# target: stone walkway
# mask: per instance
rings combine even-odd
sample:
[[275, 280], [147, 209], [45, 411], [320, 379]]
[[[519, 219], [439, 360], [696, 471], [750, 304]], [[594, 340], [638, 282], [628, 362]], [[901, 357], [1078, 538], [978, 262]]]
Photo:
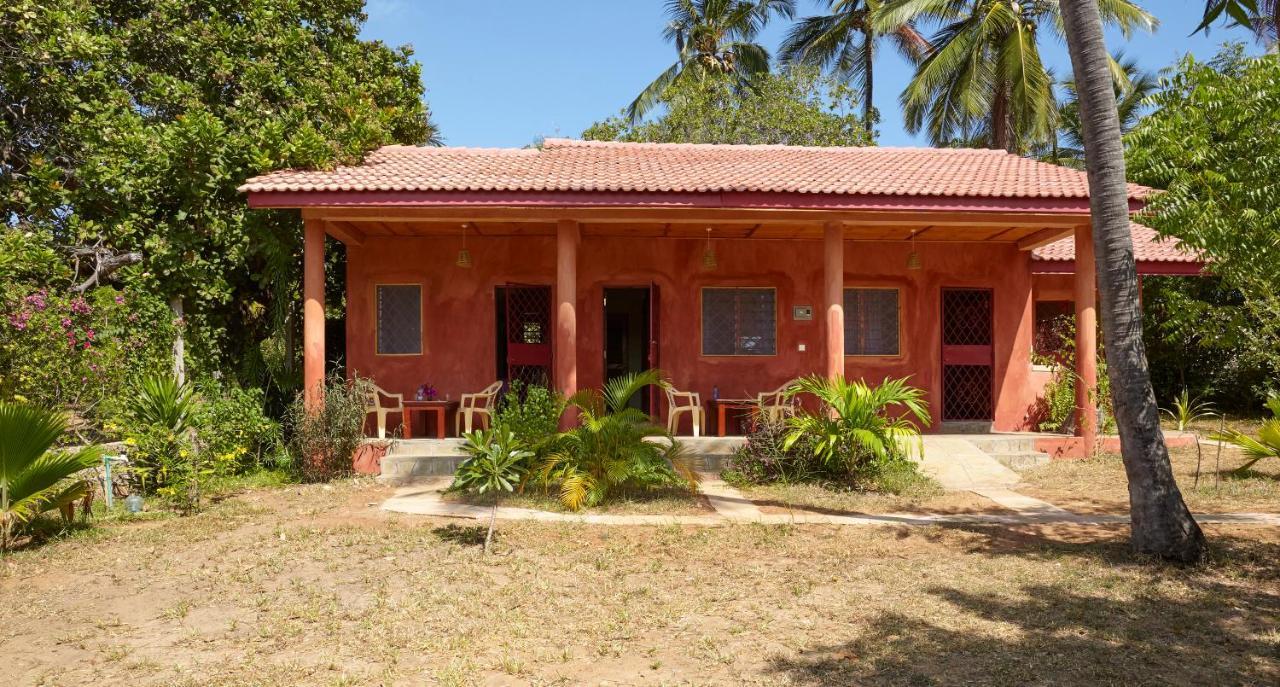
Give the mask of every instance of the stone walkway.
[[[1024, 498], [1023, 507], [1012, 514], [929, 514], [907, 513], [834, 515], [808, 512], [764, 513], [753, 502], [715, 476], [706, 475], [699, 487], [716, 513], [703, 515], [653, 515], [571, 514], [512, 507], [498, 507], [498, 519], [609, 525], [683, 525], [720, 526], [749, 523], [772, 524], [883, 525], [1000, 524], [1074, 524], [1087, 525], [1128, 523], [1128, 515], [1076, 514], [1009, 490], [1010, 496], [1000, 495], [1013, 502]], [[483, 520], [489, 517], [490, 507], [445, 502], [440, 496], [452, 479], [438, 476], [398, 490], [381, 505], [382, 510], [410, 514]], [[1195, 515], [1199, 522], [1210, 524], [1244, 524], [1280, 526], [1280, 514], [1256, 513], [1236, 513], [1232, 514]]]

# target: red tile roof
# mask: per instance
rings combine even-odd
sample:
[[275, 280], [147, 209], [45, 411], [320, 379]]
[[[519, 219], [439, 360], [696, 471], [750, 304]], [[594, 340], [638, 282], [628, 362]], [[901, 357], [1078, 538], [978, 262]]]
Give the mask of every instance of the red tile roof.
[[[239, 188], [246, 192], [368, 191], [379, 192], [473, 191], [590, 192], [765, 192], [897, 196], [1087, 199], [1088, 181], [1083, 172], [993, 150], [960, 149], [622, 143], [547, 139], [541, 148], [511, 149], [387, 146], [370, 153], [362, 164], [325, 171], [283, 170], [252, 178]], [[1130, 198], [1143, 199], [1151, 190], [1131, 183]]]
[[[1171, 239], [1161, 239], [1155, 230], [1131, 221], [1131, 233], [1134, 246], [1135, 260], [1139, 262], [1195, 263], [1204, 262], [1195, 251], [1179, 248], [1176, 241]], [[1075, 259], [1074, 240], [1069, 237], [1032, 250], [1032, 259], [1042, 261], [1071, 261]]]

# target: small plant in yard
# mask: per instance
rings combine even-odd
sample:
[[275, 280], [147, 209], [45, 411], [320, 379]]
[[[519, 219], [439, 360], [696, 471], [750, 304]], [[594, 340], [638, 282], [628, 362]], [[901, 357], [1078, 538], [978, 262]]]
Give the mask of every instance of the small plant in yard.
[[744, 444], [737, 448], [729, 459], [722, 475], [727, 482], [738, 484], [759, 484], [771, 482], [801, 482], [813, 479], [821, 472], [822, 466], [815, 463], [810, 441], [798, 441], [787, 447], [787, 437], [790, 430], [784, 418], [770, 417], [761, 412], [745, 438]]
[[522, 446], [514, 433], [509, 431], [484, 430], [467, 434], [463, 450], [469, 455], [458, 467], [449, 490], [479, 494], [492, 494], [493, 500], [488, 528], [484, 543], [484, 552], [489, 554], [495, 523], [500, 493], [512, 493], [522, 481], [528, 469], [528, 462], [535, 454]]
[[193, 433], [199, 402], [189, 384], [179, 382], [172, 374], [156, 374], [142, 378], [128, 400], [126, 410], [127, 422], [121, 423], [131, 428], [125, 442], [132, 446], [130, 451], [131, 467], [141, 491], [158, 493], [180, 509], [188, 512], [199, 508], [200, 477], [207, 471], [193, 445]]
[[1231, 444], [1240, 449], [1249, 459], [1234, 472], [1237, 474], [1243, 474], [1259, 461], [1269, 458], [1280, 458], [1280, 395], [1272, 393], [1267, 400], [1266, 406], [1272, 414], [1272, 417], [1264, 421], [1259, 428], [1255, 439], [1235, 429], [1225, 429], [1211, 434], [1209, 438]]
[[847, 381], [842, 377], [831, 379], [815, 375], [796, 380], [787, 392], [792, 396], [803, 393], [812, 394], [822, 403], [817, 411], [803, 410], [788, 420], [789, 431], [783, 446], [790, 449], [803, 440], [811, 443], [813, 454], [829, 469], [854, 475], [875, 473], [886, 465], [905, 461], [910, 441], [918, 441], [920, 431], [917, 423], [929, 424], [930, 417], [923, 390], [907, 385], [906, 379], [887, 379], [874, 387], [861, 380]]
[[[628, 405], [632, 397], [648, 386], [665, 384], [660, 371], [652, 369], [611, 379], [602, 390], [581, 390], [567, 400], [567, 405], [579, 411], [579, 426], [558, 435], [554, 451], [542, 461], [537, 477], [546, 484], [558, 484], [560, 502], [571, 511], [598, 505], [615, 489], [627, 487], [646, 489], [673, 487], [696, 488], [696, 477], [680, 443], [675, 441], [665, 429], [656, 425], [648, 415]], [[648, 437], [666, 437], [666, 442], [647, 441]]]
[[73, 478], [76, 473], [96, 465], [102, 456], [99, 447], [88, 447], [75, 452], [50, 450], [67, 429], [67, 417], [63, 414], [25, 404], [0, 401], [0, 550], [6, 551], [13, 545], [15, 534], [41, 514], [61, 507], [85, 496], [93, 486], [88, 480]]
[[324, 481], [350, 475], [353, 470], [352, 456], [364, 439], [365, 405], [369, 383], [361, 378], [346, 379], [336, 371], [326, 379], [323, 404], [314, 412], [308, 410], [304, 403], [304, 391], [298, 394], [289, 411], [289, 425], [292, 431], [292, 446], [296, 455], [292, 463], [303, 481]]
[[501, 398], [494, 416], [493, 426], [499, 433], [512, 432], [526, 448], [541, 456], [548, 451], [558, 432], [560, 419], [566, 404], [560, 395], [544, 386], [533, 384], [527, 385], [518, 380], [513, 380]]
[[[1062, 339], [1053, 356], [1034, 356], [1035, 363], [1051, 365], [1052, 371], [1051, 379], [1044, 392], [1039, 410], [1040, 422], [1037, 429], [1047, 432], [1068, 432], [1075, 421], [1076, 407], [1075, 390], [1078, 377], [1075, 368], [1075, 323], [1069, 318], [1060, 321], [1054, 328]], [[1097, 407], [1101, 431], [1108, 432], [1114, 430], [1115, 425], [1110, 390], [1110, 383], [1104, 354], [1100, 345], [1097, 363], [1097, 386], [1092, 405]]]
[[[1177, 431], [1188, 431], [1194, 422], [1216, 416], [1215, 410], [1212, 404], [1204, 400], [1199, 396], [1192, 397], [1185, 386], [1178, 397], [1174, 398], [1172, 409], [1161, 409], [1161, 412], [1169, 417], [1174, 421]], [[1198, 435], [1196, 441], [1197, 460], [1193, 486], [1198, 486], [1201, 472], [1202, 452]]]

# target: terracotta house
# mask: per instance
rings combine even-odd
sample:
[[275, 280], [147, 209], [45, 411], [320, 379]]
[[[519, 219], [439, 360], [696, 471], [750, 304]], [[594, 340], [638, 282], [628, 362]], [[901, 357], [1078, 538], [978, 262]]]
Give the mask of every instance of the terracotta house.
[[[541, 381], [563, 391], [598, 385], [613, 374], [659, 366], [679, 389], [700, 392], [703, 399], [750, 396], [812, 373], [876, 379], [908, 376], [928, 393], [937, 432], [952, 422], [982, 423], [997, 431], [1032, 430], [1046, 375], [1032, 364], [1037, 327], [1053, 314], [1076, 313], [1080, 351], [1096, 347], [1094, 274], [1086, 174], [992, 150], [640, 144], [549, 139], [538, 149], [383, 147], [359, 165], [324, 171], [282, 171], [251, 179], [242, 187], [252, 208], [300, 208], [305, 227], [305, 376], [308, 389], [319, 388], [324, 369], [323, 248], [326, 236], [347, 245], [346, 366], [390, 391], [410, 394], [425, 382], [452, 399], [502, 378]], [[1134, 224], [1135, 256], [1140, 274], [1197, 274], [1201, 263]], [[1088, 356], [1081, 356], [1082, 395], [1097, 376]], [[1150, 190], [1132, 185], [1130, 207], [1138, 212]], [[664, 404], [656, 397], [646, 403], [661, 417]]]

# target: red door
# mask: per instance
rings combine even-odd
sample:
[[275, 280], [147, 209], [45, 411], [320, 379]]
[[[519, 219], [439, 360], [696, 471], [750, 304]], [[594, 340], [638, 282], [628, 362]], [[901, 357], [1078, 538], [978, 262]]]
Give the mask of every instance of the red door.
[[947, 421], [984, 421], [993, 419], [993, 295], [990, 289], [970, 289], [948, 288], [942, 290], [942, 340], [941, 359], [943, 375], [942, 404], [942, 420]]
[[506, 327], [506, 381], [520, 380], [527, 385], [533, 384], [550, 387], [552, 356], [551, 333], [551, 288], [547, 286], [509, 284], [505, 286]]

